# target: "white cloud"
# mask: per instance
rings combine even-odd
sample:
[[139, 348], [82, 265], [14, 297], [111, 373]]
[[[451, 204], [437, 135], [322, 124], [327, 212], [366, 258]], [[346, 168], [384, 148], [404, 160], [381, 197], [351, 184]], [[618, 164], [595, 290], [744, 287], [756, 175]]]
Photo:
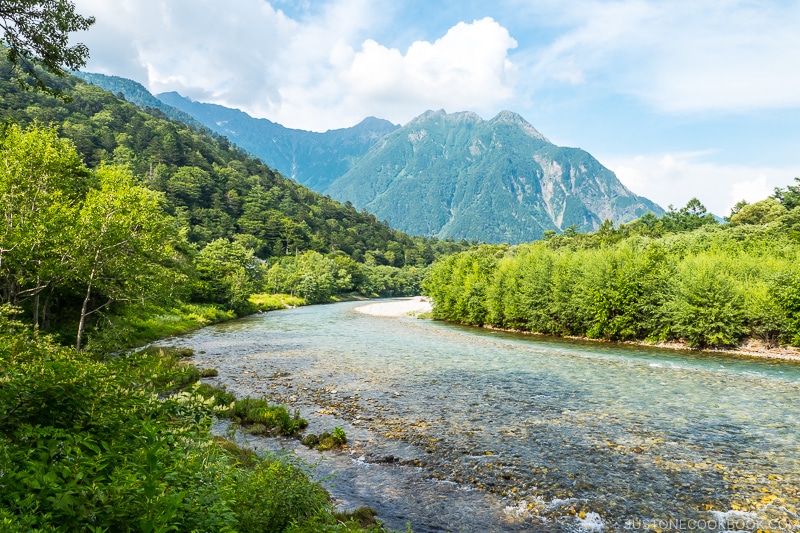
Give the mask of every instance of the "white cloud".
[[540, 85], [548, 80], [575, 82], [585, 80], [612, 92], [634, 95], [663, 111], [674, 112], [716, 111], [738, 112], [756, 109], [793, 107], [800, 106], [800, 53], [800, 2], [754, 2], [746, 0], [702, 0], [671, 2], [651, 0], [621, 0], [612, 2], [581, 1], [564, 4], [554, 11], [552, 4], [545, 7], [554, 18], [553, 24], [566, 28], [557, 40], [536, 53], [532, 60], [535, 77], [530, 83]]
[[350, 64], [339, 73], [347, 92], [346, 105], [353, 105], [357, 102], [372, 104], [387, 103], [397, 106], [394, 118], [398, 120], [419, 113], [420, 108], [447, 108], [455, 110], [497, 111], [496, 106], [512, 97], [515, 68], [507, 56], [508, 50], [516, 47], [517, 43], [502, 26], [489, 17], [469, 24], [462, 22], [453, 27], [441, 38], [432, 43], [425, 41], [414, 42], [403, 55], [399, 50], [385, 47], [372, 40], [365, 41], [360, 50], [350, 57]]
[[772, 167], [754, 167], [739, 165], [725, 165], [704, 160], [710, 152], [685, 152], [659, 155], [616, 156], [599, 158], [601, 162], [615, 173], [622, 183], [637, 194], [647, 197], [665, 208], [670, 204], [677, 208], [684, 206], [691, 198], [696, 197], [712, 212], [719, 216], [726, 216], [737, 202], [744, 199], [751, 203], [768, 197], [776, 187], [783, 187], [792, 183], [795, 176], [800, 176], [800, 165], [782, 168]]
[[415, 41], [405, 52], [384, 46], [369, 36], [389, 20], [381, 0], [334, 0], [297, 21], [264, 0], [241, 0], [228, 4], [210, 0], [124, 0], [112, 3], [100, 0], [76, 0], [79, 11], [97, 16], [97, 26], [81, 37], [93, 53], [87, 70], [116, 74], [139, 80], [154, 92], [175, 90], [194, 99], [235, 107], [291, 127], [319, 130], [352, 125], [371, 113], [398, 122], [407, 121], [428, 108], [468, 109], [491, 114], [512, 96], [515, 70], [507, 55], [517, 44], [506, 29], [490, 18], [457, 24], [435, 42]]
[[101, 0], [78, 0], [76, 4], [81, 12], [96, 15], [97, 23], [84, 37], [92, 56], [87, 69], [131, 77], [147, 85], [152, 91], [177, 90], [196, 99], [217, 100], [236, 105], [263, 100], [274, 100], [279, 96], [275, 86], [275, 74], [269, 68], [281, 52], [281, 46], [296, 32], [297, 24], [262, 0], [239, 0], [235, 7], [211, 0], [176, 1], [154, 0], [108, 2]]

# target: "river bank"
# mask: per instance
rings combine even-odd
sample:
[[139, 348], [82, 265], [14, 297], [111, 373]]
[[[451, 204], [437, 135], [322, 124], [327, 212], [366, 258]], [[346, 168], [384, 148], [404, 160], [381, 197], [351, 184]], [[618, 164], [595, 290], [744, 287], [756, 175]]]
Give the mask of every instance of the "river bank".
[[375, 303], [371, 303], [361, 306], [356, 307], [352, 310], [359, 313], [373, 316], [386, 317], [418, 316], [425, 313], [429, 313], [432, 309], [432, 305], [425, 297], [419, 296], [409, 298], [395, 299]]
[[[738, 347], [697, 350], [689, 348], [685, 342], [673, 341], [654, 343], [649, 343], [645, 341], [612, 341], [594, 338], [573, 336], [555, 337], [525, 330], [507, 329], [484, 325], [483, 329], [519, 334], [594, 342], [648, 347], [672, 350], [685, 350], [700, 353], [708, 353], [773, 359], [800, 362], [800, 349], [792, 346], [773, 346], [753, 338], [745, 339]], [[356, 312], [373, 316], [386, 317], [421, 316], [432, 311], [432, 304], [426, 297], [417, 296], [410, 298], [396, 299], [368, 304], [354, 308]]]
[[669, 350], [682, 351], [688, 351], [696, 353], [704, 353], [751, 357], [800, 362], [800, 349], [792, 346], [771, 346], [764, 342], [753, 338], [745, 339], [738, 347], [724, 348], [695, 349], [691, 348], [683, 341], [666, 341], [655, 343], [650, 343], [642, 340], [632, 341], [619, 341], [577, 336], [566, 336], [560, 337], [524, 330], [500, 328], [489, 325], [482, 325], [483, 329], [502, 332], [556, 339], [560, 338], [581, 341], [632, 346], [639, 346]]

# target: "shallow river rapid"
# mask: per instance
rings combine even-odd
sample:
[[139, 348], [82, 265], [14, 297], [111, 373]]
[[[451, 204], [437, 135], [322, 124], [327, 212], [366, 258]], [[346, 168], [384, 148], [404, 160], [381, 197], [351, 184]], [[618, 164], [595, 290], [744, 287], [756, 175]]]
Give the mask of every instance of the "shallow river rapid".
[[800, 532], [800, 362], [782, 362], [507, 334], [410, 318], [379, 318], [353, 312], [359, 301], [272, 312], [206, 328], [174, 340], [173, 344], [195, 348], [197, 366], [218, 368], [219, 376], [208, 381], [225, 384], [239, 396], [263, 397], [299, 409], [314, 434], [341, 425], [348, 435], [348, 448], [341, 452], [310, 452], [296, 440], [247, 437], [255, 447], [293, 450], [310, 464], [344, 508], [370, 505], [390, 528], [405, 531], [409, 522], [415, 532], [766, 530]]

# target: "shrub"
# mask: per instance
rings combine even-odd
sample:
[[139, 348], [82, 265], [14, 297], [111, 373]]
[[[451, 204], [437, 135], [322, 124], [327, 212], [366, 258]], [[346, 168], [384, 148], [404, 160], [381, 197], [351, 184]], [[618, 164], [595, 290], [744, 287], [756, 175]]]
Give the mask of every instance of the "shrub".
[[249, 297], [249, 302], [256, 306], [259, 311], [269, 311], [306, 305], [306, 301], [302, 298], [286, 294], [254, 294]]
[[701, 256], [684, 261], [681, 266], [676, 284], [675, 294], [670, 304], [670, 315], [673, 321], [674, 334], [685, 339], [689, 347], [713, 347], [737, 344], [745, 332], [743, 300], [732, 281], [726, 274], [726, 269], [713, 258]]
[[291, 417], [284, 406], [270, 406], [265, 399], [244, 398], [235, 402], [228, 414], [234, 422], [245, 425], [260, 424], [264, 427], [263, 433], [277, 433], [288, 436], [293, 435], [307, 426], [307, 421], [299, 416], [298, 410]]
[[201, 383], [197, 385], [196, 393], [207, 399], [214, 397], [214, 401], [213, 405], [221, 407], [229, 406], [235, 402], [236, 398], [234, 394], [226, 390], [225, 386], [215, 386], [205, 383]]
[[[153, 349], [98, 361], [86, 354], [56, 345], [49, 336], [38, 334], [10, 318], [10, 311], [0, 306], [0, 531], [51, 533], [58, 531], [163, 531], [280, 532], [291, 526], [299, 531], [360, 531], [356, 525], [338, 523], [332, 515], [327, 493], [320, 485], [310, 481], [299, 461], [286, 457], [259, 458], [255, 453], [209, 435], [212, 410], [193, 393], [170, 394], [192, 379], [191, 367], [167, 349]], [[284, 408], [270, 407], [262, 400], [243, 401], [242, 405], [266, 418], [273, 412], [283, 432], [306, 425], [297, 412], [290, 417]], [[234, 399], [225, 389], [198, 383], [192, 391], [227, 407]]]
[[315, 483], [311, 483], [299, 465], [286, 457], [272, 457], [267, 460], [258, 462], [252, 470], [244, 471], [236, 483], [234, 511], [237, 518], [237, 530], [242, 533], [283, 531], [293, 521], [301, 522], [329, 508], [328, 493]]
[[338, 448], [344, 445], [347, 441], [346, 435], [344, 431], [341, 427], [335, 427], [332, 433], [324, 432], [319, 436], [316, 448], [321, 451]]

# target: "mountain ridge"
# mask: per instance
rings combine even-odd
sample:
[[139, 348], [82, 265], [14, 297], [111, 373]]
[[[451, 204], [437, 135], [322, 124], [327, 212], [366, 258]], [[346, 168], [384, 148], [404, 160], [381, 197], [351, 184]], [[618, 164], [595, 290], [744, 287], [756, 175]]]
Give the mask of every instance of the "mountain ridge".
[[215, 104], [196, 102], [175, 92], [166, 92], [155, 96], [162, 102], [189, 114], [216, 133], [227, 136], [233, 142], [252, 153], [283, 174], [318, 192], [322, 192], [337, 178], [346, 172], [368, 149], [373, 144], [386, 134], [399, 127], [384, 119], [368, 117], [352, 127], [316, 132], [289, 128], [264, 118], [254, 118], [242, 111]]
[[444, 109], [426, 111], [402, 126], [371, 116], [351, 127], [318, 132], [292, 129], [266, 119], [253, 118], [241, 110], [194, 101], [173, 91], [156, 96], [164, 106], [191, 117], [212, 132], [226, 137], [278, 171], [313, 190], [367, 210], [396, 227], [412, 234], [449, 238], [516, 243], [539, 239], [548, 231], [561, 232], [573, 225], [580, 231], [595, 231], [606, 218], [622, 224], [649, 212], [659, 215], [664, 212], [660, 206], [629, 191], [614, 175], [587, 152], [578, 148], [558, 147], [515, 111], [504, 110], [487, 120], [468, 110], [448, 114]]
[[548, 229], [559, 232], [574, 224], [581, 231], [596, 230], [606, 218], [618, 223], [628, 222], [650, 211], [659, 216], [664, 210], [645, 198], [635, 195], [593, 157], [582, 149], [556, 146], [517, 113], [504, 110], [488, 121], [471, 112], [447, 113], [443, 110], [428, 110], [384, 138], [325, 191], [335, 199], [351, 201], [356, 207], [367, 209], [394, 226], [414, 234], [516, 243], [540, 239]]

